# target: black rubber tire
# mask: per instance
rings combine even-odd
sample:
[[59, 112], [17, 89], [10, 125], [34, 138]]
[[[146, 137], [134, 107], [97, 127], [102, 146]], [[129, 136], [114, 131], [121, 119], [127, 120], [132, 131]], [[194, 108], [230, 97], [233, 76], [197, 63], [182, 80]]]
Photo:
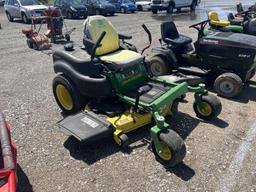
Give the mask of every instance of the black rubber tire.
[[111, 12], [110, 15], [110, 16], [114, 16], [115, 14], [115, 12]]
[[120, 7], [120, 12], [124, 14], [125, 13], [127, 13], [127, 10], [126, 9], [122, 7], [121, 9]]
[[172, 154], [171, 159], [167, 160], [161, 158], [156, 150], [154, 143], [153, 141], [152, 144], [152, 150], [157, 160], [161, 163], [166, 166], [173, 167], [178, 164], [181, 163], [184, 158], [186, 154], [186, 147], [184, 142], [182, 138], [174, 131], [170, 129], [167, 129], [165, 130], [159, 134], [159, 139], [167, 145]]
[[172, 4], [170, 4], [167, 10], [168, 15], [169, 14], [173, 14], [174, 9], [174, 5]]
[[138, 5], [137, 8], [138, 11], [143, 11], [143, 9], [141, 5]]
[[28, 39], [26, 40], [28, 47], [32, 49], [33, 47], [33, 41], [32, 43], [31, 39]]
[[124, 148], [128, 146], [129, 144], [129, 139], [127, 135], [126, 134], [122, 134], [118, 136], [121, 141], [121, 143], [120, 147]]
[[23, 23], [28, 24], [29, 23], [29, 19], [27, 17], [25, 13], [21, 13], [21, 15]]
[[195, 11], [196, 7], [196, 1], [194, 0], [191, 5], [190, 7], [190, 11], [193, 12]]
[[197, 116], [202, 119], [206, 120], [210, 120], [215, 118], [221, 113], [222, 109], [222, 105], [220, 101], [217, 96], [206, 94], [208, 95], [204, 95], [201, 97], [202, 101], [202, 102], [206, 102], [211, 108], [211, 113], [206, 115], [202, 114], [204, 112], [199, 111], [199, 108], [197, 103], [195, 102], [194, 101], [193, 108]]
[[[68, 115], [76, 113], [83, 109], [83, 108], [85, 105], [85, 101], [79, 92], [76, 88], [76, 87], [73, 83], [69, 78], [62, 74], [61, 75], [57, 75], [53, 80], [52, 86], [55, 99], [58, 105], [65, 115]], [[71, 97], [72, 101], [72, 108], [68, 110], [61, 104], [58, 98], [56, 91], [57, 86], [60, 85], [60, 84], [64, 86], [69, 93]]]
[[[243, 87], [243, 83], [240, 77], [237, 75], [233, 73], [225, 73], [216, 78], [216, 79], [214, 83], [214, 89], [217, 93], [219, 95], [227, 98], [231, 98], [236, 96], [241, 92]], [[229, 92], [226, 91], [226, 93], [222, 91], [224, 91], [222, 86], [224, 86], [225, 84], [223, 83], [226, 83], [226, 85], [225, 87], [230, 86], [230, 85], [233, 86], [233, 89]]]
[[157, 14], [158, 10], [157, 9], [153, 9], [151, 10], [153, 14]]
[[71, 12], [67, 12], [67, 18], [69, 19], [73, 19], [73, 16]]
[[65, 38], [67, 42], [68, 40], [68, 43], [71, 39], [70, 35], [69, 34], [65, 34]]
[[248, 80], [252, 79], [255, 75], [256, 73], [256, 68], [254, 68], [251, 72], [250, 76], [249, 76]]
[[14, 18], [13, 20], [13, 16], [12, 18], [9, 12], [6, 12], [6, 14], [8, 21], [13, 22]]
[[[151, 57], [150, 60], [148, 68], [149, 73], [154, 76], [158, 76], [167, 75], [169, 72], [170, 71], [169, 66], [163, 57], [162, 57], [158, 55]], [[156, 65], [155, 63], [157, 63], [157, 67]]]
[[181, 8], [177, 8], [177, 12], [180, 13], [181, 12]]

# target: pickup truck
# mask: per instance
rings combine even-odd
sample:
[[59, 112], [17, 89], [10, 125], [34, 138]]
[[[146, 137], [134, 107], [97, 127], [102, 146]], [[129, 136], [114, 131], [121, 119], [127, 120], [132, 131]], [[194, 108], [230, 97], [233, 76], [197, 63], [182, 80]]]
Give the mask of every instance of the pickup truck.
[[194, 11], [197, 5], [199, 5], [200, 1], [201, 0], [151, 0], [151, 9], [153, 14], [156, 14], [159, 9], [159, 11], [166, 10], [168, 14], [169, 13], [172, 14], [175, 8], [176, 9], [178, 10], [176, 11], [180, 11], [182, 7], [190, 7], [191, 11]]

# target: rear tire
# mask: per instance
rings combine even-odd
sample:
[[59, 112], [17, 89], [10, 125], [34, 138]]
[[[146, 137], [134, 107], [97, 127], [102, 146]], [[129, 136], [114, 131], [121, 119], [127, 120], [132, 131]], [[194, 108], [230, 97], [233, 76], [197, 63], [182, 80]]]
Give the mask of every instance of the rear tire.
[[6, 12], [7, 19], [11, 22], [13, 22], [13, 16], [12, 18], [9, 12]]
[[62, 74], [63, 75], [57, 75], [53, 80], [52, 86], [55, 99], [59, 107], [60, 107], [64, 114], [68, 115], [76, 113], [80, 111], [84, 107], [85, 103], [84, 101], [85, 101], [76, 87], [73, 83], [69, 78]]
[[164, 58], [163, 58], [160, 56], [153, 56], [150, 60], [148, 68], [148, 71], [154, 76], [159, 76], [166, 75], [168, 74], [170, 70], [168, 65]]
[[157, 10], [156, 9], [152, 9], [152, 12], [153, 14], [157, 14]]
[[154, 144], [154, 142], [152, 142], [152, 150], [158, 161], [164, 165], [168, 166], [173, 167], [178, 164], [181, 163], [184, 158], [186, 154], [186, 148], [183, 139], [174, 131], [170, 129], [167, 129], [165, 130], [159, 134], [159, 139], [161, 142], [162, 148], [161, 152], [156, 150], [156, 148]]
[[214, 89], [217, 93], [219, 95], [224, 97], [231, 98], [237, 96], [241, 91], [243, 87], [243, 83], [240, 77], [237, 75], [233, 73], [224, 73], [217, 78], [214, 83]]
[[170, 4], [167, 10], [168, 15], [169, 14], [173, 14], [174, 6], [173, 4]]

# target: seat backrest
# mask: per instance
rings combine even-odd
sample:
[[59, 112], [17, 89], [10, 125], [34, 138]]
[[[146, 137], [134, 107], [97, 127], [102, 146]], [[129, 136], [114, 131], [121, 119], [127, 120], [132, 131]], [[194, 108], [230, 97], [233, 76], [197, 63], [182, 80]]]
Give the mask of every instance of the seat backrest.
[[219, 18], [217, 13], [215, 12], [209, 12], [208, 15], [209, 20], [212, 21], [219, 21]]
[[244, 11], [242, 4], [243, 3], [240, 3], [236, 5], [237, 11], [239, 13]]
[[106, 54], [114, 51], [118, 49], [119, 49], [119, 38], [118, 34], [112, 24], [103, 16], [97, 16], [91, 16], [87, 18], [84, 24], [84, 34], [91, 40], [95, 43], [97, 43], [96, 42], [104, 30], [106, 33], [106, 34], [101, 43], [101, 45], [100, 47], [96, 49], [96, 55], [98, 56]]
[[231, 21], [235, 19], [235, 18], [233, 14], [234, 13], [229, 13], [228, 16], [227, 16], [229, 21]]
[[166, 21], [168, 22], [163, 22], [161, 25], [161, 36], [163, 41], [165, 42], [165, 38], [174, 39], [178, 38], [179, 36], [178, 30], [177, 29], [175, 23], [171, 21]]

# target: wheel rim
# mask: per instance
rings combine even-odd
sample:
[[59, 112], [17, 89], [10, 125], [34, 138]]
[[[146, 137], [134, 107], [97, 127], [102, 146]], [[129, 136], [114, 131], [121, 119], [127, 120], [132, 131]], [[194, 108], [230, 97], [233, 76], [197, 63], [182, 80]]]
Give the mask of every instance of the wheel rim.
[[60, 84], [58, 86], [57, 84], [56, 91], [57, 97], [61, 105], [67, 110], [71, 110], [73, 107], [72, 97], [71, 96], [69, 92], [64, 85]]
[[151, 67], [151, 71], [154, 76], [158, 76], [162, 75], [162, 69], [160, 64], [155, 62], [153, 64], [152, 62], [150, 69]]
[[203, 106], [200, 110], [199, 106], [197, 106], [197, 109], [200, 114], [204, 116], [210, 116], [212, 112], [212, 108], [210, 104], [206, 102], [203, 102], [202, 105]]
[[157, 151], [157, 152], [161, 159], [166, 160], [164, 161], [168, 161], [172, 158], [172, 154], [170, 149], [167, 144], [162, 141], [160, 142], [161, 146], [161, 147], [160, 151]]
[[226, 93], [224, 94], [229, 94], [233, 92], [234, 90], [234, 86], [231, 82], [227, 81], [223, 81], [225, 82], [221, 82], [219, 87], [220, 87], [221, 92]]

